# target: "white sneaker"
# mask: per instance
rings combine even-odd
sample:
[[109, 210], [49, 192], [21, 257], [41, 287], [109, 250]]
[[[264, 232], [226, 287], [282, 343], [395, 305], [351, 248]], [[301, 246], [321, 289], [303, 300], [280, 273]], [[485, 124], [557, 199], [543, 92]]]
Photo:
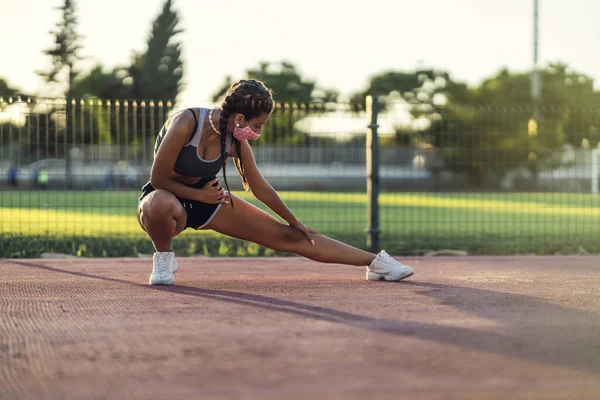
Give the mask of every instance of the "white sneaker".
[[371, 263], [367, 268], [366, 279], [369, 280], [375, 280], [398, 281], [410, 277], [414, 272], [412, 268], [401, 263], [392, 258], [389, 254], [382, 250]]
[[155, 252], [153, 256], [153, 269], [149, 281], [150, 285], [169, 285], [173, 284], [174, 280], [173, 272], [179, 268], [173, 252]]
[[177, 272], [179, 268], [178, 263], [175, 257], [173, 252], [170, 253], [173, 253], [173, 257], [172, 272], [175, 273]]

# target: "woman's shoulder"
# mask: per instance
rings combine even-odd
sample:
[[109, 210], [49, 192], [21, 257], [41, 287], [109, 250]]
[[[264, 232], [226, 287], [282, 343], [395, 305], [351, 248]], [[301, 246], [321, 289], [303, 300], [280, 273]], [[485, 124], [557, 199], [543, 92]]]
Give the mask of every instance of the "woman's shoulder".
[[212, 107], [199, 106], [195, 105], [197, 106], [183, 106], [174, 110], [173, 113], [179, 113], [184, 112], [187, 110], [191, 111], [195, 111], [197, 113], [200, 111], [210, 111]]
[[189, 107], [181, 108], [176, 110], [171, 113], [170, 119], [174, 119], [176, 117], [181, 118], [185, 120], [191, 118], [192, 120], [196, 119], [201, 120], [203, 115], [208, 115], [211, 109], [211, 108], [200, 106], [191, 106]]
[[192, 127], [196, 124], [200, 115], [201, 107], [188, 107], [186, 108], [178, 109], [171, 114], [169, 118], [168, 125], [173, 125], [173, 124], [185, 126], [187, 127], [188, 125]]

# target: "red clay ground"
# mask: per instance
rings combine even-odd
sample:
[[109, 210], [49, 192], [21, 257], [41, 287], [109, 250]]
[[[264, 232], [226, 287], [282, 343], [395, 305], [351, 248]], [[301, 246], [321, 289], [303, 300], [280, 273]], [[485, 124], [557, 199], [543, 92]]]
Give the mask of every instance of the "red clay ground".
[[109, 398], [320, 399], [388, 398], [393, 399], [516, 399], [599, 399], [600, 395], [600, 257], [579, 257], [416, 258], [403, 260], [415, 267], [416, 274], [403, 283], [366, 282], [363, 269], [317, 263], [301, 258], [181, 258], [175, 287], [151, 287], [146, 284], [151, 267], [150, 259], [0, 260], [0, 398], [101, 399]]

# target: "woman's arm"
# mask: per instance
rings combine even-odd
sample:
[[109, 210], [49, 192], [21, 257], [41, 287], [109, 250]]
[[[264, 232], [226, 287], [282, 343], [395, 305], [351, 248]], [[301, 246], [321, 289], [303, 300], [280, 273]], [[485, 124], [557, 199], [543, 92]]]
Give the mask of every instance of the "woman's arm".
[[268, 183], [262, 175], [256, 164], [254, 156], [251, 148], [247, 141], [241, 141], [242, 161], [245, 175], [251, 190], [254, 196], [289, 224], [292, 225], [298, 222], [298, 220], [285, 204], [273, 187]]
[[257, 167], [253, 153], [250, 146], [245, 140], [241, 142], [242, 161], [246, 178], [252, 192], [255, 197], [283, 219], [291, 226], [301, 231], [314, 246], [315, 244], [311, 234], [319, 234], [319, 232], [310, 228], [297, 219], [285, 204], [274, 189], [264, 178]]
[[[217, 191], [221, 188], [215, 188], [211, 187], [210, 190], [201, 190], [192, 188], [170, 178], [172, 172], [179, 153], [183, 147], [189, 140], [190, 135], [195, 125], [193, 117], [188, 111], [174, 116], [155, 156], [152, 166], [150, 178], [150, 182], [154, 188], [166, 190], [178, 197], [212, 204], [228, 202], [228, 195]], [[214, 184], [218, 181], [215, 179], [210, 185]]]

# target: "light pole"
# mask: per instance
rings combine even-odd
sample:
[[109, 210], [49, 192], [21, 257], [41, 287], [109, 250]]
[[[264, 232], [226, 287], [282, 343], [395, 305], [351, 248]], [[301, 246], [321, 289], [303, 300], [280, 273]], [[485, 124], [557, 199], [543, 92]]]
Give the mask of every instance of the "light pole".
[[536, 138], [538, 134], [539, 112], [539, 108], [541, 85], [538, 64], [538, 57], [539, 49], [538, 34], [539, 28], [538, 24], [539, 16], [539, 7], [538, 0], [533, 0], [533, 7], [533, 68], [531, 82], [531, 98], [533, 111], [531, 118], [528, 123], [528, 134], [530, 138], [528, 158], [529, 166], [533, 176], [534, 185], [537, 185], [537, 177], [538, 163], [536, 151], [537, 147], [537, 143]]
[[541, 82], [539, 72], [538, 62], [539, 46], [538, 35], [539, 27], [538, 23], [539, 19], [539, 4], [538, 0], [534, 0], [533, 3], [534, 10], [533, 14], [534, 18], [533, 25], [533, 70], [531, 84], [531, 94], [532, 100], [534, 107], [534, 111], [533, 116], [536, 121], [538, 120], [538, 105], [540, 97], [541, 87]]

